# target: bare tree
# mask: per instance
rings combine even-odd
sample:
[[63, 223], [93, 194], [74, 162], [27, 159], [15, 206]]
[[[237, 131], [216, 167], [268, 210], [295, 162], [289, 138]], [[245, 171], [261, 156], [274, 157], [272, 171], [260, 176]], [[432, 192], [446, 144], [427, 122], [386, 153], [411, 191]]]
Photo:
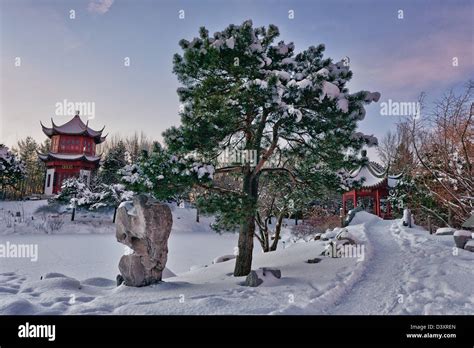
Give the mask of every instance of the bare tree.
[[469, 216], [473, 208], [474, 188], [474, 174], [472, 165], [474, 158], [474, 147], [473, 142], [474, 136], [472, 102], [474, 83], [469, 81], [463, 93], [457, 94], [451, 90], [435, 103], [434, 107], [423, 120], [413, 120], [411, 126], [411, 142], [416, 157], [420, 165], [416, 172], [419, 181], [424, 187], [448, 213], [448, 224], [457, 225]]

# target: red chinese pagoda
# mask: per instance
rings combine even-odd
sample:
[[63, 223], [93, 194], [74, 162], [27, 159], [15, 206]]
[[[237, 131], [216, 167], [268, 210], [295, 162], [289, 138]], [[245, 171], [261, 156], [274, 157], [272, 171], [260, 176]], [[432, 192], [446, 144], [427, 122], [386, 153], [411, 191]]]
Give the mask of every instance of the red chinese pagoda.
[[88, 184], [92, 171], [99, 167], [100, 156], [96, 156], [96, 145], [105, 141], [106, 136], [101, 136], [105, 125], [100, 131], [96, 131], [88, 127], [88, 122], [84, 123], [78, 113], [68, 122], [60, 126], [55, 125], [51, 118], [52, 128], [45, 127], [41, 122], [43, 132], [51, 139], [51, 145], [50, 152], [46, 154], [38, 154], [39, 158], [46, 164], [47, 169], [45, 181], [44, 192], [47, 196], [58, 193], [64, 180], [71, 177], [78, 177], [83, 178]]
[[363, 149], [362, 154], [363, 165], [350, 173], [350, 181], [360, 183], [360, 187], [344, 193], [342, 199], [344, 215], [350, 210], [359, 206], [365, 210], [387, 220], [392, 218], [392, 212], [390, 204], [387, 200], [390, 189], [396, 186], [401, 175], [388, 175], [388, 171], [376, 162], [369, 161], [367, 157], [367, 152]]

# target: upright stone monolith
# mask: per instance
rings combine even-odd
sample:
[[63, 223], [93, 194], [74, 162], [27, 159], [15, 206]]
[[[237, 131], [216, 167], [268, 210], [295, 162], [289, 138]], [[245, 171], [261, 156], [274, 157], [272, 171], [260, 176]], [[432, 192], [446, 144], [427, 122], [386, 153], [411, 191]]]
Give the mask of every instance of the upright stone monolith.
[[152, 284], [161, 281], [167, 260], [168, 246], [167, 242], [172, 228], [172, 216], [171, 209], [166, 205], [146, 195], [138, 195], [130, 202], [123, 203], [119, 208], [117, 212], [116, 231], [116, 237], [119, 242], [124, 244], [133, 250], [132, 254], [122, 256], [119, 265], [119, 269], [124, 281], [125, 285], [138, 287]]

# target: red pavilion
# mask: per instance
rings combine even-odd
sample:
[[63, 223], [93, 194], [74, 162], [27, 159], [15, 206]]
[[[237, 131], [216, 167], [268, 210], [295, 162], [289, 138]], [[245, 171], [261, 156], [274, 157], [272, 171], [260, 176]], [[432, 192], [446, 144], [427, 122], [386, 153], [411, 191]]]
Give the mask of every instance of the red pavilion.
[[401, 175], [388, 175], [388, 171], [376, 162], [369, 161], [367, 157], [367, 152], [363, 149], [362, 154], [363, 164], [358, 168], [350, 173], [350, 178], [352, 182], [357, 182], [361, 183], [360, 187], [344, 193], [342, 199], [344, 215], [350, 210], [357, 207], [362, 207], [363, 209], [380, 217], [386, 219], [392, 218], [392, 210], [387, 198], [389, 194], [389, 190], [397, 185]]
[[88, 122], [85, 124], [77, 113], [71, 120], [61, 126], [57, 126], [51, 119], [52, 124], [51, 128], [46, 127], [41, 123], [43, 132], [51, 139], [51, 146], [50, 151], [46, 154], [38, 154], [40, 159], [46, 164], [47, 169], [45, 181], [44, 192], [47, 196], [58, 193], [64, 180], [71, 177], [78, 177], [83, 178], [85, 182], [89, 183], [92, 171], [98, 168], [100, 160], [100, 156], [96, 156], [96, 145], [105, 141], [106, 136], [102, 136], [103, 128], [98, 132], [88, 127]]

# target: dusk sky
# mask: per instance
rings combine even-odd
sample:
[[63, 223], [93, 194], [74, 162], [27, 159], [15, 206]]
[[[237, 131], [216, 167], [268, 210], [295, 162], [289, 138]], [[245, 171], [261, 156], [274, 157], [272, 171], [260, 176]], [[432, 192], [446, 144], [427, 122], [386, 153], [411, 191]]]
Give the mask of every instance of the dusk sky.
[[[39, 122], [49, 124], [52, 116], [57, 124], [62, 124], [72, 117], [55, 116], [55, 103], [64, 101], [95, 103], [95, 117], [89, 124], [96, 129], [106, 126], [105, 133], [128, 135], [142, 131], [151, 138], [161, 140], [161, 132], [170, 126], [179, 124], [177, 88], [179, 84], [172, 72], [172, 55], [181, 52], [177, 42], [182, 38], [191, 39], [197, 35], [199, 26], [206, 26], [211, 34], [231, 24], [240, 24], [247, 19], [252, 19], [255, 26], [274, 24], [278, 26], [283, 40], [295, 42], [297, 52], [320, 43], [326, 44], [325, 56], [338, 61], [348, 55], [354, 76], [348, 87], [352, 93], [360, 90], [379, 91], [382, 96], [380, 101], [367, 107], [367, 116], [360, 126], [361, 131], [381, 137], [394, 126], [397, 116], [380, 116], [380, 103], [389, 99], [402, 102], [415, 102], [420, 92], [426, 91], [428, 103], [450, 88], [460, 89], [474, 75], [473, 30], [474, 6], [472, 0], [457, 1], [425, 0], [391, 1], [371, 0], [351, 1], [345, 0], [281, 1], [271, 0], [249, 1], [242, 0], [228, 1], [75, 0], [71, 1], [47, 0], [0, 0], [1, 95], [0, 142], [10, 146], [29, 134], [39, 141], [45, 140]], [[130, 67], [124, 66], [124, 57], [130, 57]], [[69, 19], [71, 9], [75, 11], [76, 19]], [[21, 66], [15, 66], [16, 57], [21, 57]], [[185, 18], [179, 19], [179, 10], [184, 10]], [[294, 11], [294, 19], [287, 18], [290, 10]], [[398, 18], [398, 10], [403, 10], [403, 19]], [[454, 56], [459, 66], [453, 66]]]

